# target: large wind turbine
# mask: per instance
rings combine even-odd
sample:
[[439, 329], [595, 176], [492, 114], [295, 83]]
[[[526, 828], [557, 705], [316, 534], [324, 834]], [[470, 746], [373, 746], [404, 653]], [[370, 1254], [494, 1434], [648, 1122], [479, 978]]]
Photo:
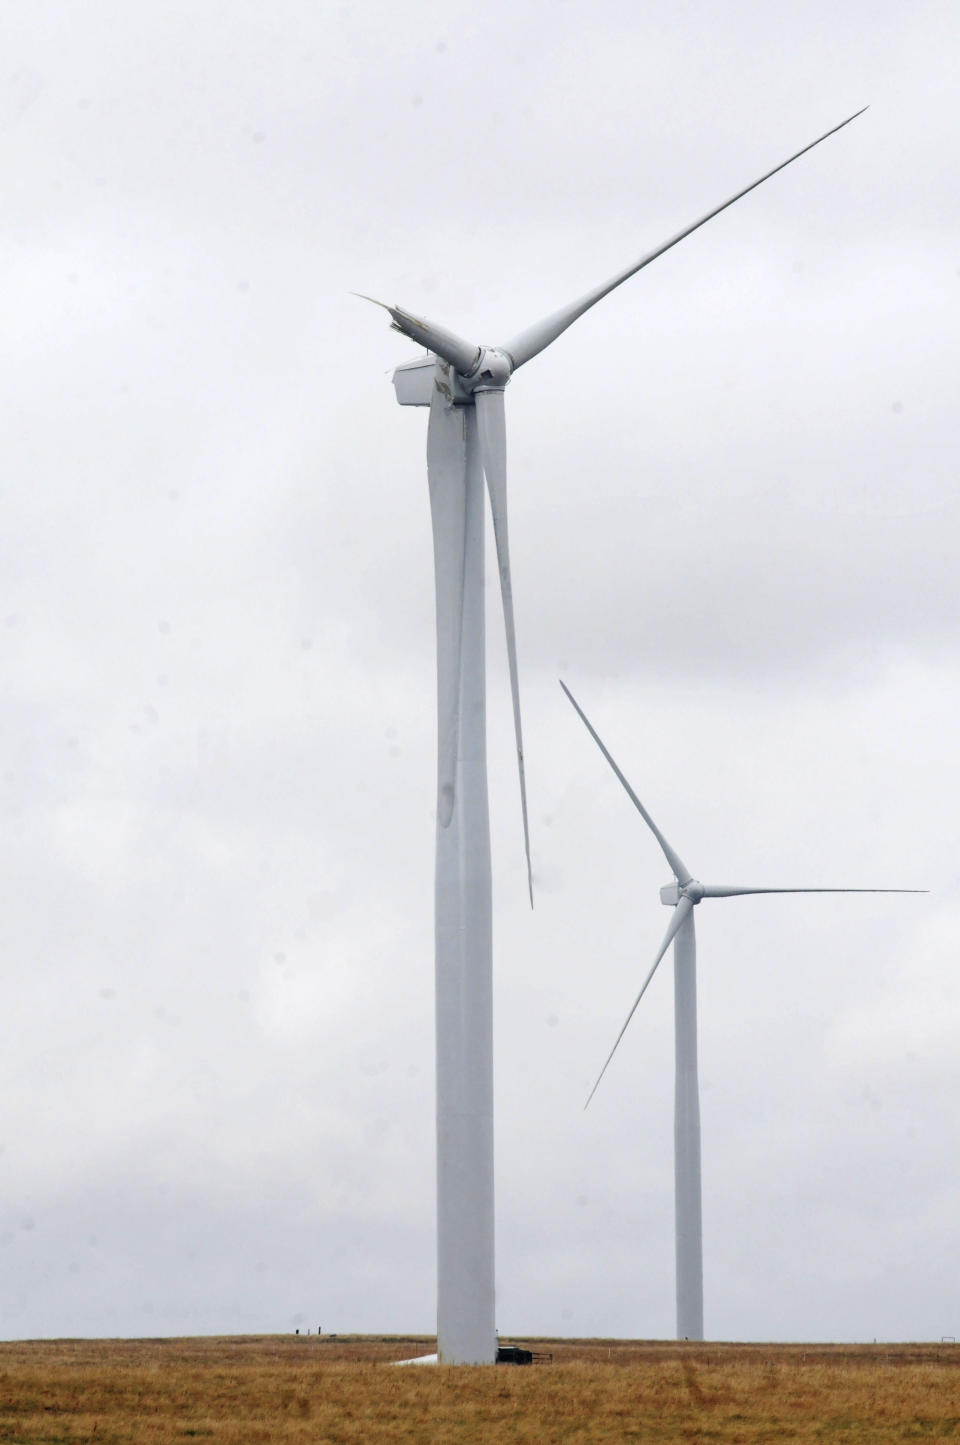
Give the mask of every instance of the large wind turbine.
[[843, 888], [783, 888], [706, 885], [695, 879], [650, 816], [566, 685], [561, 681], [563, 690], [659, 844], [676, 881], [661, 888], [660, 899], [674, 911], [664, 939], [587, 1100], [588, 1106], [655, 972], [670, 945], [674, 944], [675, 1030], [675, 1191], [677, 1336], [681, 1339], [703, 1340], [703, 1324], [700, 1134], [697, 1064], [696, 955], [693, 909], [705, 898], [725, 898], [752, 894], [839, 893], [914, 893], [926, 890]]
[[719, 213], [855, 118], [851, 116], [590, 292], [497, 347], [480, 346], [396, 306], [387, 306], [395, 330], [426, 347], [430, 355], [395, 369], [394, 384], [400, 405], [429, 406], [427, 465], [434, 542], [438, 667], [438, 784], [435, 904], [436, 988], [438, 1267], [438, 1357], [447, 1363], [482, 1363], [495, 1361], [491, 920], [490, 862], [486, 770], [483, 580], [483, 477], [489, 492], [504, 614], [519, 772], [528, 886], [533, 900], [507, 524], [504, 389], [515, 371], [551, 344], [578, 318], [610, 292]]

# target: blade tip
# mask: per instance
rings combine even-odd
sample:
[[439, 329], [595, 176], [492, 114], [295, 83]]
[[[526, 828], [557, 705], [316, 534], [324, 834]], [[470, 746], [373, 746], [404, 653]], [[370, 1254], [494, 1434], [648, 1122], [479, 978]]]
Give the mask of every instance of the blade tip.
[[390, 311], [391, 309], [387, 304], [381, 302], [376, 299], [371, 297], [364, 293], [350, 292], [349, 294], [359, 299], [363, 299], [381, 308]]

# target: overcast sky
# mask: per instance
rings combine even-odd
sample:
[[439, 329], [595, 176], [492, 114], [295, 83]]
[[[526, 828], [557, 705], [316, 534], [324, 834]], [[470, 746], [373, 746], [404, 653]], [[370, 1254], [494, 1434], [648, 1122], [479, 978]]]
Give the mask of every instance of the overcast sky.
[[707, 1337], [860, 1340], [960, 1337], [960, 1048], [957, 719], [960, 657], [957, 377], [960, 373], [960, 16], [952, 4], [594, 2], [451, 4], [5, 0], [0, 86], [3, 183], [2, 868], [0, 1336], [129, 1335], [293, 1330], [429, 1331], [435, 1323], [432, 912], [435, 764], [433, 575], [425, 469], [426, 412], [396, 407], [389, 371], [416, 353], [356, 291], [423, 313], [476, 340], [495, 344], [599, 282], [865, 104], [870, 111], [624, 285], [519, 374], [507, 391], [512, 551], [537, 907], [527, 903], [505, 655], [494, 571], [488, 591], [490, 775], [494, 866], [499, 1329], [504, 1333], [669, 1336], [673, 1332], [672, 993], [669, 963], [657, 974], [589, 1111], [581, 1106], [666, 929], [663, 857], [556, 685], [563, 675], [661, 827], [699, 878], [718, 883], [930, 888], [930, 896], [707, 901], [698, 914]]

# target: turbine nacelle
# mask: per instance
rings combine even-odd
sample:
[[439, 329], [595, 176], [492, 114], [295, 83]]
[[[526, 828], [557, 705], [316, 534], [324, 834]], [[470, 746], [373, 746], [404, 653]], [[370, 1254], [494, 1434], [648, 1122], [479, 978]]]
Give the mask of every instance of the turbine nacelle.
[[[429, 354], [413, 361], [400, 365], [394, 369], [392, 378], [398, 403], [402, 406], [430, 406], [434, 391], [439, 383], [437, 374], [438, 362], [435, 356]], [[448, 365], [447, 370], [452, 372]]]
[[405, 406], [429, 406], [435, 390], [439, 389], [451, 406], [473, 405], [475, 394], [504, 390], [514, 369], [512, 361], [507, 353], [496, 347], [479, 348], [479, 360], [474, 370], [468, 375], [461, 374], [452, 363], [433, 353], [396, 367], [392, 377], [398, 403]]
[[682, 886], [675, 882], [661, 887], [660, 892], [660, 899], [663, 904], [674, 907], [678, 905], [681, 898], [687, 898], [691, 904], [696, 905], [705, 897], [705, 887], [698, 880], [692, 879], [687, 884]]

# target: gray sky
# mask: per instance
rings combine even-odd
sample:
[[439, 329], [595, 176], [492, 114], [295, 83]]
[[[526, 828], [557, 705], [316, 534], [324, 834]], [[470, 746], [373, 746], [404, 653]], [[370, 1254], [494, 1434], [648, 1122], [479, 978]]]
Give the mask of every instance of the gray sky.
[[641, 273], [521, 372], [507, 392], [513, 558], [536, 895], [527, 905], [506, 667], [494, 585], [490, 593], [490, 746], [495, 912], [498, 1324], [503, 1332], [667, 1336], [673, 1331], [672, 996], [668, 966], [657, 975], [588, 1113], [581, 1105], [666, 928], [661, 855], [556, 685], [562, 673], [662, 828], [698, 875], [722, 883], [930, 887], [930, 898], [746, 899], [704, 905], [698, 914], [707, 1335], [717, 1338], [928, 1338], [960, 1333], [955, 1264], [960, 1251], [956, 712], [960, 691], [956, 391], [960, 362], [958, 14], [950, 4], [593, 4], [535, 4], [35, 3], [5, 6], [0, 125], [4, 180], [3, 714], [0, 1336], [431, 1329], [434, 1316], [432, 872], [435, 759], [433, 593], [423, 413], [396, 407], [388, 372], [413, 352], [353, 290], [398, 303], [493, 343], [580, 294], [867, 102], [867, 114]]

